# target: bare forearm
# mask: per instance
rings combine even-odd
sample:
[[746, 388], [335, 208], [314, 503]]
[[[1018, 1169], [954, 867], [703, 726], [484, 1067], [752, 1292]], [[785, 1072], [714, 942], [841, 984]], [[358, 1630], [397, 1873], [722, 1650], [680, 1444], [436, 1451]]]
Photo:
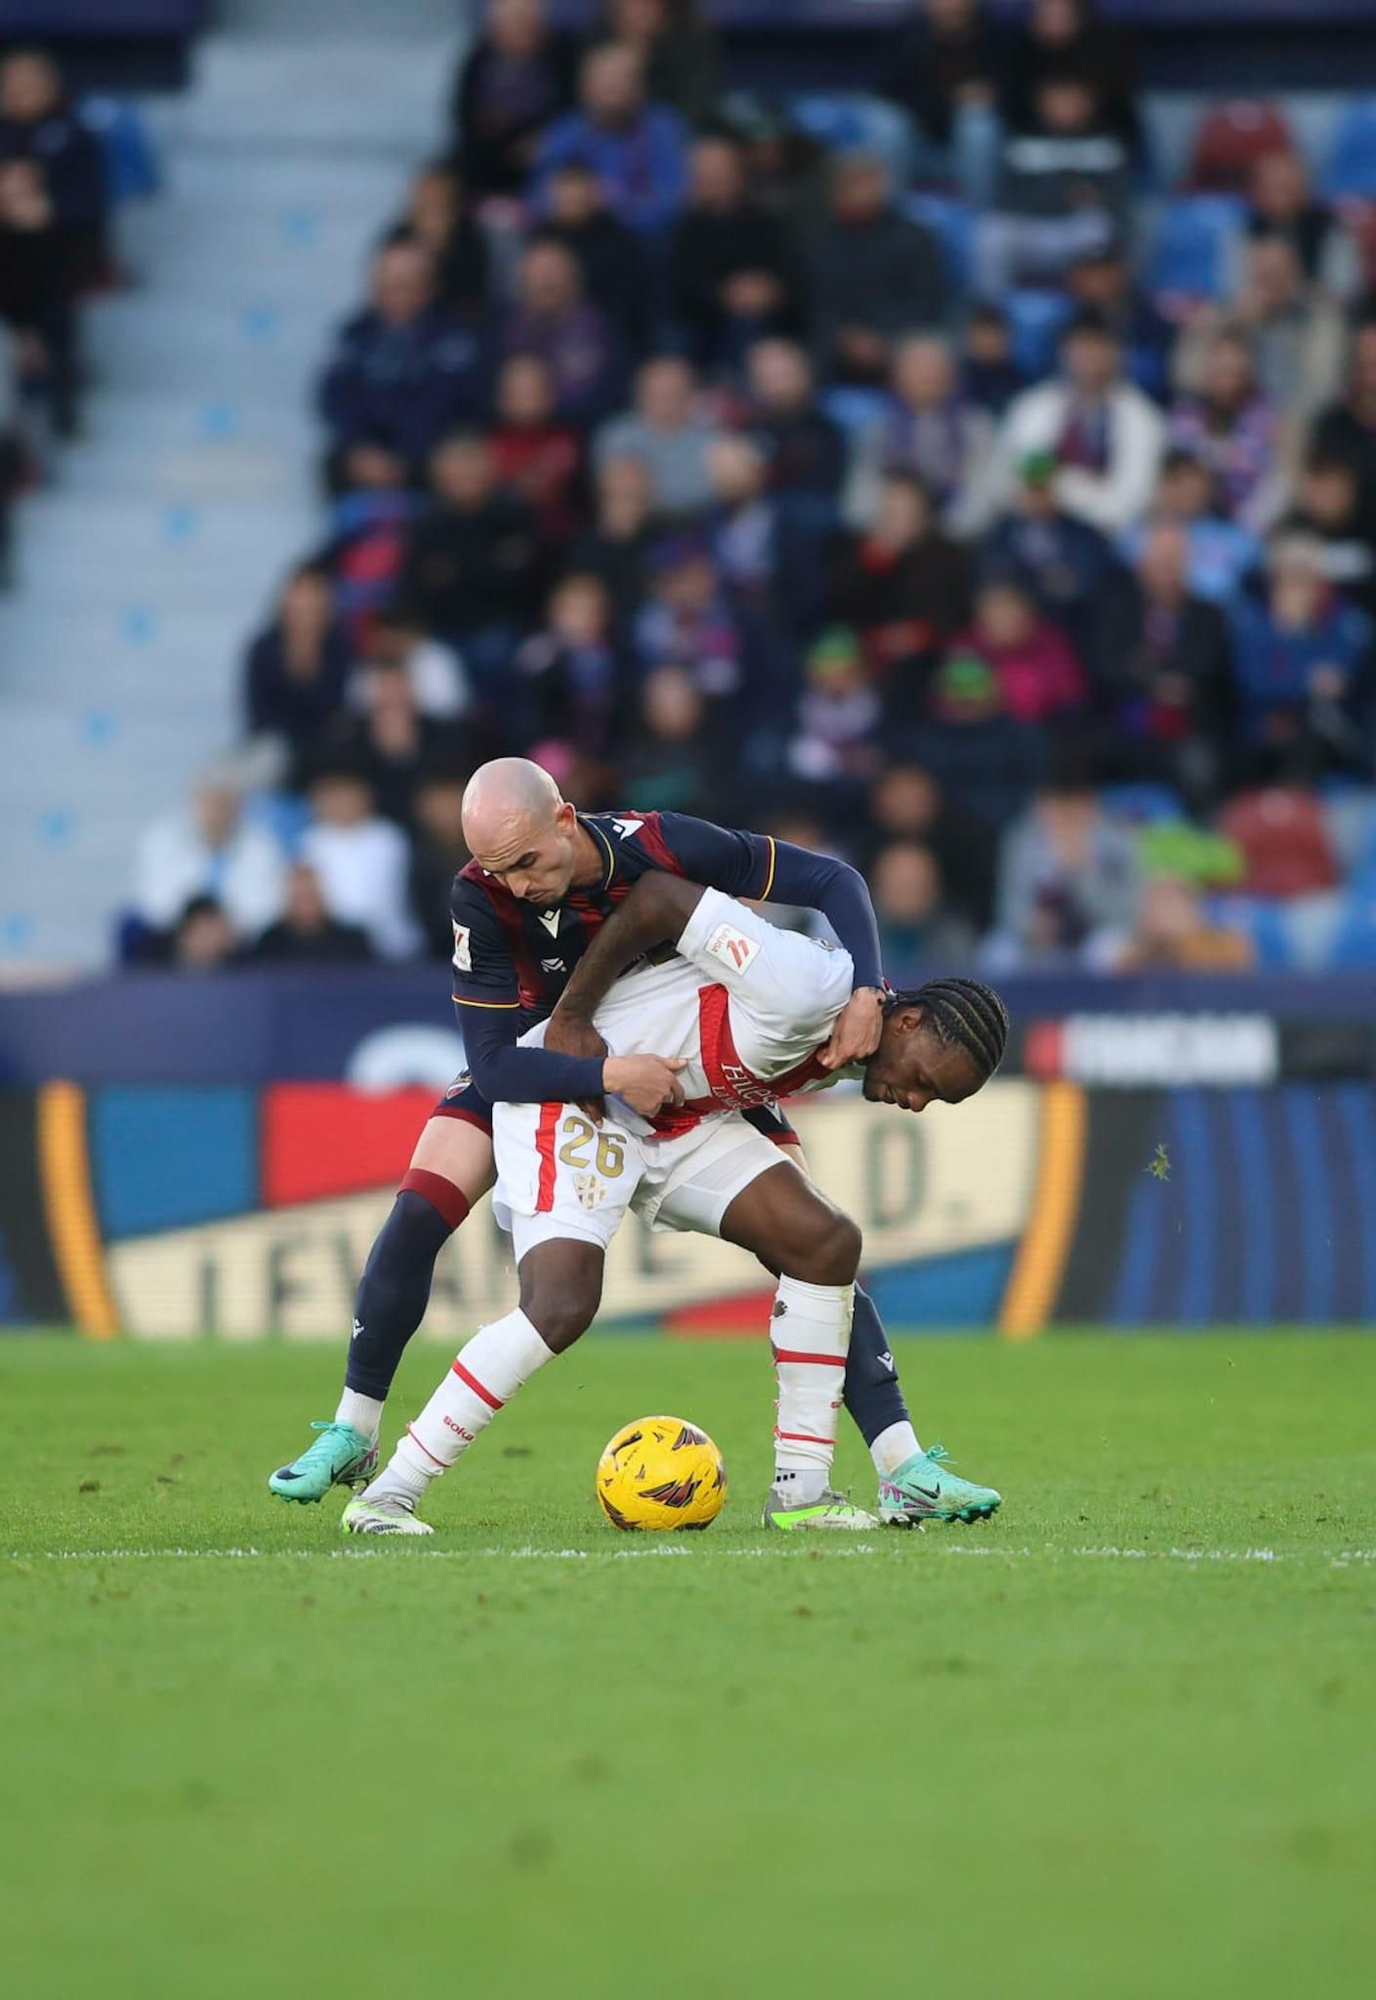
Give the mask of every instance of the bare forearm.
[[702, 886], [658, 871], [640, 877], [614, 915], [600, 928], [574, 970], [555, 1011], [555, 1016], [588, 1021], [617, 978], [637, 959], [659, 944], [677, 942], [704, 893]]

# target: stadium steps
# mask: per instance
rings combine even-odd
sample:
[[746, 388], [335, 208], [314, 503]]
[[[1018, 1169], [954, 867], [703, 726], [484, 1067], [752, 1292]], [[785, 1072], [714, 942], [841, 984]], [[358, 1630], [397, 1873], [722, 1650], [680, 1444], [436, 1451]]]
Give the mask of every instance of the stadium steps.
[[26, 503], [19, 534], [17, 589], [0, 603], [0, 968], [94, 967], [109, 958], [114, 914], [127, 902], [138, 835], [152, 818], [180, 806], [197, 771], [236, 738], [242, 651], [289, 562], [310, 551], [324, 528], [315, 481], [320, 442], [311, 412], [312, 382], [334, 323], [356, 302], [369, 248], [398, 205], [407, 173], [440, 134], [442, 97], [459, 46], [449, 0], [390, 0], [384, 40], [373, 0], [329, 0], [312, 28], [312, 0], [282, 11], [224, 0], [187, 96], [145, 107], [166, 175], [157, 201], [119, 215], [119, 245], [132, 287], [89, 308], [86, 339], [92, 384], [82, 439], [56, 456], [47, 486]]

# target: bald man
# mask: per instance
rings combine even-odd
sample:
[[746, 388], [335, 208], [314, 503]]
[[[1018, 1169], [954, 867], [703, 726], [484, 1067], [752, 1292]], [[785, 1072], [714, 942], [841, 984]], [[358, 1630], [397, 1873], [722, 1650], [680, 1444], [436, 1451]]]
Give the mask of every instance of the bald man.
[[[863, 879], [844, 863], [758, 834], [724, 829], [687, 815], [647, 812], [579, 814], [539, 765], [508, 757], [481, 766], [468, 784], [463, 809], [465, 836], [474, 857], [452, 885], [453, 995], [469, 1064], [434, 1109], [365, 1267], [357, 1296], [343, 1393], [334, 1418], [300, 1457], [271, 1475], [268, 1488], [285, 1500], [320, 1501], [331, 1486], [364, 1484], [375, 1469], [381, 1415], [402, 1351], [424, 1316], [437, 1254], [494, 1180], [491, 1106], [496, 1102], [575, 1103], [613, 1094], [642, 1117], [653, 1117], [677, 1099], [676, 1065], [654, 1055], [583, 1057], [517, 1043], [520, 1035], [551, 1013], [591, 939], [641, 876], [658, 869], [733, 896], [815, 909], [827, 920], [852, 962], [853, 988], [820, 1061], [837, 1070], [874, 1054], [882, 1028], [882, 978], [875, 918]], [[882, 1478], [914, 1453], [917, 1442], [882, 1324], [868, 1295], [857, 1286], [843, 1397]], [[764, 1105], [746, 1115], [775, 1144], [797, 1148], [797, 1136], [777, 1106]]]

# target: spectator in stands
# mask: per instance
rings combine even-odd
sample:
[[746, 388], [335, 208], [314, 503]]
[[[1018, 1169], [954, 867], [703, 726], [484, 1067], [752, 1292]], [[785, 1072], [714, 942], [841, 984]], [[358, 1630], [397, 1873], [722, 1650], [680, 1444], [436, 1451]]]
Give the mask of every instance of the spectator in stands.
[[645, 245], [635, 231], [609, 209], [601, 182], [587, 161], [572, 156], [550, 175], [547, 187], [547, 213], [542, 234], [563, 244], [579, 263], [584, 297], [592, 299], [607, 317], [627, 354], [638, 358], [646, 346], [653, 302], [650, 268]]
[[771, 338], [752, 346], [747, 361], [751, 429], [768, 450], [771, 488], [796, 514], [829, 526], [846, 476], [846, 443], [838, 425], [820, 408], [813, 373], [806, 354], [797, 343]]
[[614, 208], [623, 220], [644, 233], [659, 230], [671, 222], [684, 198], [687, 165], [684, 130], [676, 113], [647, 100], [642, 55], [634, 46], [616, 40], [596, 47], [584, 58], [579, 75], [579, 108], [558, 119], [544, 131], [535, 158], [531, 193], [542, 200], [550, 178], [570, 157], [584, 160], [594, 168]]
[[1132, 837], [1107, 819], [1090, 777], [1071, 756], [1038, 792], [1030, 812], [1010, 831], [1002, 852], [996, 932], [985, 953], [995, 967], [1036, 969], [1075, 964], [1105, 970], [1122, 951], [1136, 908], [1137, 870]]
[[1025, 392], [1008, 408], [1000, 435], [1001, 491], [1010, 493], [1017, 469], [1034, 453], [1050, 452], [1056, 459], [1055, 497], [1060, 507], [1109, 535], [1122, 530], [1143, 516], [1153, 494], [1163, 445], [1164, 420], [1144, 392], [1122, 378], [1120, 346], [1098, 316], [1082, 314], [1071, 322], [1060, 339], [1061, 376]]
[[394, 241], [414, 237], [431, 255], [435, 300], [443, 310], [461, 317], [476, 318], [484, 310], [490, 277], [490, 257], [486, 236], [467, 205], [458, 177], [442, 162], [424, 166], [412, 179], [407, 208], [389, 239]]
[[279, 914], [284, 896], [285, 860], [277, 841], [264, 828], [244, 819], [242, 790], [232, 773], [211, 771], [197, 784], [190, 811], [157, 820], [144, 831], [138, 846], [133, 907], [141, 922], [158, 932], [171, 930], [193, 897], [210, 897], [222, 908], [233, 928], [244, 935], [254, 935]]
[[845, 382], [878, 385], [886, 379], [896, 338], [915, 329], [939, 327], [946, 319], [949, 303], [940, 250], [930, 229], [902, 215], [892, 203], [888, 172], [879, 157], [855, 152], [838, 159], [832, 176], [831, 217], [811, 242], [811, 288], [814, 347], [821, 371]]
[[13, 337], [0, 317], [0, 593], [9, 588], [12, 579], [11, 558], [11, 510], [13, 498], [20, 484], [23, 449], [19, 418], [19, 377]]
[[246, 963], [287, 965], [312, 966], [368, 963], [375, 957], [367, 932], [359, 925], [342, 922], [330, 914], [319, 877], [310, 865], [299, 861], [289, 869], [284, 914], [264, 931], [246, 955]]
[[426, 629], [459, 647], [479, 693], [500, 695], [501, 677], [543, 594], [548, 556], [533, 513], [523, 500], [497, 486], [490, 449], [481, 434], [460, 431], [444, 441], [434, 453], [430, 469], [435, 505], [411, 533], [398, 594]]
[[994, 304], [977, 303], [966, 319], [962, 363], [962, 385], [970, 401], [994, 417], [1001, 417], [1014, 398], [1028, 386], [1026, 378], [1013, 358], [1011, 331], [1006, 315]]
[[487, 438], [497, 482], [521, 497], [533, 511], [542, 534], [552, 543], [564, 543], [574, 532], [581, 508], [582, 453], [578, 433], [567, 423], [558, 421], [553, 383], [546, 363], [535, 354], [517, 353], [505, 362], [497, 379], [496, 422]]
[[647, 462], [636, 456], [607, 456], [599, 464], [595, 481], [596, 507], [594, 522], [575, 542], [569, 556], [571, 569], [600, 576], [622, 628], [628, 627], [643, 600], [650, 553], [657, 535], [652, 512], [652, 484]]
[[832, 613], [859, 633], [870, 672], [887, 691], [889, 714], [895, 719], [913, 715], [921, 707], [923, 676], [940, 650], [968, 619], [971, 604], [969, 570], [965, 551], [937, 528], [930, 496], [920, 480], [905, 472], [891, 472], [884, 478], [872, 527], [846, 539], [831, 596]]
[[458, 165], [465, 185], [476, 198], [519, 195], [525, 187], [542, 134], [549, 122], [567, 109], [573, 98], [574, 54], [570, 40], [549, 28], [542, 0], [489, 0], [483, 32], [464, 60], [455, 82], [452, 107]]
[[1076, 259], [1065, 274], [1065, 288], [1076, 309], [1098, 313], [1121, 344], [1127, 376], [1156, 401], [1166, 400], [1169, 384], [1169, 368], [1176, 330], [1138, 286], [1131, 263], [1119, 244], [1114, 243]]
[[1199, 890], [1176, 875], [1150, 875], [1141, 885], [1131, 930], [1111, 959], [1112, 970], [1122, 973], [1149, 971], [1205, 972], [1245, 971], [1253, 966], [1255, 948], [1246, 933], [1234, 927], [1209, 921]]
[[1247, 233], [1250, 238], [1279, 237], [1290, 243], [1298, 259], [1305, 283], [1320, 287], [1341, 301], [1354, 297], [1361, 286], [1361, 258], [1351, 234], [1330, 205], [1314, 198], [1306, 165], [1298, 153], [1289, 149], [1266, 152], [1255, 163], [1250, 178]]
[[635, 623], [635, 648], [639, 672], [644, 677], [667, 665], [686, 670], [708, 704], [723, 702], [739, 694], [742, 684], [742, 644], [738, 625], [725, 600], [717, 573], [705, 547], [689, 535], [671, 538], [655, 552], [651, 595]]
[[1034, 130], [1036, 96], [1046, 76], [1074, 74], [1093, 79], [1102, 98], [1105, 123], [1134, 153], [1140, 145], [1140, 126], [1135, 100], [1135, 54], [1123, 31], [1106, 21], [1096, 0], [1034, 0], [1009, 50], [1003, 73], [1004, 87], [1002, 108], [1009, 125], [1018, 130]]
[[993, 210], [982, 217], [976, 235], [977, 286], [983, 297], [998, 299], [1016, 284], [1055, 284], [1079, 259], [1107, 254], [1125, 235], [1131, 223], [1132, 176], [1128, 143], [1111, 128], [1095, 79], [1089, 74], [1072, 70], [1047, 73], [1036, 82], [1032, 100], [1034, 121], [1030, 129], [1014, 125], [1003, 135]]
[[0, 67], [0, 160], [28, 160], [38, 168], [68, 255], [70, 277], [75, 286], [89, 286], [106, 276], [109, 199], [103, 151], [99, 139], [81, 122], [69, 100], [60, 71], [50, 57], [34, 49], [12, 52]]
[[777, 503], [768, 492], [768, 464], [760, 448], [747, 437], [732, 435], [720, 437], [710, 448], [708, 467], [714, 500], [703, 525], [715, 565], [732, 604], [767, 615], [777, 610], [786, 618], [797, 619], [796, 592], [808, 593], [807, 559], [791, 561]]
[[879, 87], [912, 118], [920, 144], [915, 176], [920, 180], [956, 178], [967, 199], [977, 204], [987, 199], [989, 171], [998, 134], [994, 114], [1004, 53], [999, 32], [986, 0], [916, 0], [898, 35], [891, 62], [884, 66]]
[[641, 54], [649, 97], [674, 109], [690, 127], [703, 123], [714, 107], [719, 87], [719, 60], [716, 28], [695, 0], [608, 0], [604, 15], [608, 35], [637, 49]]
[[1007, 510], [998, 518], [979, 548], [979, 567], [984, 576], [1016, 576], [1031, 593], [1041, 611], [1077, 641], [1082, 640], [1099, 592], [1115, 567], [1112, 546], [1099, 530], [1057, 504], [1057, 462], [1050, 450], [1030, 453], [1018, 467]]
[[1346, 772], [1371, 780], [1375, 766], [1370, 729], [1372, 627], [1363, 614], [1337, 596], [1325, 578], [1323, 551], [1306, 538], [1287, 538], [1274, 543], [1268, 558], [1266, 592], [1261, 602], [1241, 597], [1232, 610], [1233, 655], [1244, 779], [1258, 783], [1308, 783], [1327, 773]]
[[747, 346], [764, 334], [799, 332], [802, 319], [800, 282], [784, 226], [778, 217], [751, 200], [747, 190], [740, 147], [727, 135], [710, 134], [698, 140], [692, 151], [689, 198], [670, 243], [670, 265], [674, 286], [674, 314], [686, 334], [695, 364], [707, 374], [719, 369], [738, 372]]
[[226, 969], [235, 963], [240, 949], [240, 939], [225, 910], [212, 894], [202, 894], [192, 898], [179, 915], [168, 944], [171, 963], [176, 970], [192, 972], [211, 972]]
[[699, 514], [710, 504], [712, 493], [708, 464], [709, 449], [719, 433], [713, 422], [695, 412], [696, 384], [691, 366], [675, 356], [663, 355], [645, 362], [636, 375], [633, 410], [606, 423], [597, 434], [594, 457], [599, 466], [614, 457], [635, 457], [645, 464], [650, 475], [653, 510], [659, 515], [688, 517]]
[[516, 656], [515, 670], [524, 685], [521, 691], [528, 718], [527, 727], [532, 738], [541, 744], [556, 741], [586, 760], [607, 761], [617, 747], [633, 675], [617, 641], [610, 596], [596, 573], [568, 573], [555, 587], [549, 599], [544, 628], [525, 642]]
[[21, 156], [0, 162], [0, 317], [13, 332], [20, 379], [26, 391], [44, 396], [50, 404], [54, 427], [60, 437], [72, 437], [77, 425], [76, 301], [72, 258], [38, 162]]
[[947, 905], [940, 866], [931, 849], [917, 841], [902, 838], [881, 848], [869, 869], [869, 883], [879, 931], [882, 962], [887, 979], [895, 986], [911, 988], [935, 973], [950, 972], [973, 962], [977, 937], [971, 925]]
[[481, 360], [477, 336], [444, 313], [434, 301], [432, 258], [419, 241], [385, 244], [373, 260], [371, 304], [343, 325], [319, 386], [319, 403], [331, 437], [325, 476], [334, 494], [357, 488], [396, 488], [419, 482], [427, 455], [447, 428], [479, 408]]
[[1219, 607], [1192, 593], [1188, 581], [1189, 542], [1180, 525], [1159, 522], [1147, 528], [1135, 563], [1100, 600], [1093, 636], [1093, 667], [1099, 706], [1109, 725], [1105, 776], [1120, 782], [1144, 780], [1169, 784], [1194, 811], [1206, 811], [1227, 779], [1233, 693], [1228, 625]]
[[1243, 282], [1227, 310], [1207, 307], [1198, 313], [1178, 345], [1175, 368], [1182, 387], [1197, 390], [1203, 377], [1205, 357], [1221, 324], [1236, 324], [1248, 337], [1262, 394], [1297, 425], [1306, 424], [1340, 389], [1346, 342], [1345, 322], [1337, 304], [1307, 286], [1299, 256], [1288, 238], [1270, 234], [1248, 239], [1243, 252]]
[[978, 535], [987, 524], [990, 510], [990, 475], [995, 435], [993, 420], [961, 395], [951, 344], [939, 334], [916, 334], [901, 340], [893, 353], [890, 408], [869, 439], [869, 451], [888, 468], [908, 470], [920, 478], [931, 495], [945, 530], [961, 540]]
[[1367, 317], [1354, 330], [1348, 378], [1341, 399], [1330, 403], [1317, 418], [1312, 435], [1312, 447], [1316, 452], [1348, 458], [1357, 470], [1363, 535], [1376, 542], [1376, 317]]
[[521, 254], [516, 304], [505, 318], [498, 345], [503, 356], [534, 355], [545, 365], [553, 391], [555, 413], [567, 422], [588, 427], [619, 405], [623, 371], [613, 326], [599, 307], [584, 295], [580, 267], [572, 252], [557, 240], [539, 233], [528, 240]]
[[423, 768], [438, 755], [455, 752], [452, 727], [432, 720], [421, 712], [404, 665], [375, 665], [368, 676], [364, 714], [333, 734], [331, 748], [348, 754], [369, 786], [378, 812], [402, 828], [409, 828], [413, 794]]
[[1278, 535], [1309, 537], [1321, 558], [1324, 577], [1331, 587], [1370, 617], [1376, 616], [1376, 551], [1369, 528], [1362, 518], [1359, 472], [1350, 458], [1340, 453], [1318, 450], [1311, 454], [1302, 471], [1294, 504], [1278, 526]]
[[301, 760], [343, 708], [354, 653], [337, 612], [333, 584], [327, 568], [309, 561], [296, 567], [283, 586], [271, 621], [251, 642], [245, 663], [244, 702], [248, 734], [276, 739], [283, 753], [285, 773], [299, 769]]
[[1192, 454], [1211, 473], [1223, 513], [1256, 533], [1263, 533], [1274, 521], [1285, 503], [1285, 476], [1280, 462], [1281, 428], [1276, 411], [1261, 392], [1246, 334], [1226, 327], [1215, 335], [1203, 357], [1198, 394], [1179, 397], [1171, 410], [1168, 435], [1174, 445]]
[[936, 667], [927, 690], [922, 718], [897, 738], [898, 753], [927, 770], [945, 795], [957, 798], [974, 819], [992, 828], [1002, 828], [1012, 820], [1028, 801], [1045, 759], [1041, 733], [1007, 715], [999, 682], [988, 664], [975, 653], [952, 650]]
[[625, 777], [624, 794], [646, 809], [686, 811], [729, 820], [734, 817], [722, 796], [723, 764], [720, 745], [715, 739], [706, 701], [687, 667], [668, 665], [650, 670], [641, 684], [631, 737], [621, 762]]
[[989, 668], [1000, 689], [1004, 711], [1019, 723], [1042, 724], [1082, 712], [1087, 705], [1089, 690], [1084, 668], [1065, 634], [1039, 614], [1035, 599], [1014, 580], [990, 578], [976, 592], [974, 622], [951, 642], [951, 653], [977, 658]]
[[[1193, 452], [1177, 447], [1166, 452], [1152, 509], [1152, 520], [1178, 524], [1186, 534], [1188, 550], [1188, 588], [1211, 602], [1222, 602], [1232, 597], [1250, 570], [1261, 560], [1261, 546], [1255, 534], [1220, 513], [1215, 476]], [[1139, 553], [1145, 529], [1139, 525], [1120, 538], [1120, 550], [1131, 561]]]
[[802, 691], [796, 707], [794, 731], [786, 747], [789, 774], [805, 783], [810, 804], [822, 819], [843, 825], [851, 823], [865, 789], [882, 765], [880, 735], [884, 704], [854, 632], [842, 624], [824, 628], [810, 646], [805, 659]]
[[864, 859], [867, 873], [873, 873], [873, 855], [891, 842], [915, 843], [930, 851], [938, 865], [949, 909], [979, 932], [988, 927], [993, 905], [996, 843], [988, 827], [945, 794], [928, 770], [916, 764], [896, 764], [883, 773], [872, 786], [866, 805], [868, 844]]
[[410, 913], [407, 896], [408, 845], [398, 826], [376, 814], [372, 790], [357, 757], [339, 752], [323, 759], [312, 777], [308, 793], [313, 819], [302, 838], [300, 857], [317, 875], [331, 918], [363, 928], [378, 956], [395, 961], [415, 954], [421, 935]]
[[370, 621], [361, 650], [361, 659], [351, 684], [351, 696], [366, 713], [372, 698], [371, 678], [376, 671], [398, 669], [405, 674], [419, 714], [445, 724], [471, 713], [475, 695], [458, 653], [427, 634], [410, 609], [400, 602]]
[[470, 859], [462, 828], [462, 802], [469, 772], [465, 765], [438, 760], [422, 772], [413, 800], [413, 837], [408, 881], [411, 906], [421, 932], [425, 956], [437, 960], [450, 960], [454, 949], [450, 901], [453, 878]]

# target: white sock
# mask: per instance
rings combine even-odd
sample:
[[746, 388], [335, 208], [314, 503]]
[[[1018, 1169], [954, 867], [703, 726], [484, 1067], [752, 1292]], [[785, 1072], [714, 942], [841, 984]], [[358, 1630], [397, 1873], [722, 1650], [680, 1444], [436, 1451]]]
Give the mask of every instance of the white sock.
[[832, 1464], [853, 1309], [854, 1286], [814, 1286], [785, 1277], [779, 1281], [770, 1327], [778, 1387], [775, 1439], [775, 1485], [803, 1505], [826, 1489]]
[[384, 1407], [381, 1401], [346, 1388], [342, 1391], [334, 1422], [348, 1424], [365, 1436], [376, 1440]]
[[463, 1349], [420, 1415], [406, 1429], [387, 1468], [367, 1490], [364, 1499], [375, 1499], [386, 1493], [400, 1493], [416, 1501], [423, 1495], [430, 1482], [457, 1460], [495, 1415], [539, 1368], [552, 1358], [552, 1352], [523, 1312], [518, 1309], [480, 1330]]
[[905, 1420], [889, 1426], [872, 1440], [869, 1448], [876, 1471], [881, 1478], [890, 1474], [908, 1458], [921, 1452], [921, 1446], [911, 1422]]

